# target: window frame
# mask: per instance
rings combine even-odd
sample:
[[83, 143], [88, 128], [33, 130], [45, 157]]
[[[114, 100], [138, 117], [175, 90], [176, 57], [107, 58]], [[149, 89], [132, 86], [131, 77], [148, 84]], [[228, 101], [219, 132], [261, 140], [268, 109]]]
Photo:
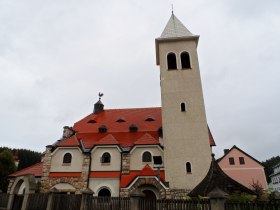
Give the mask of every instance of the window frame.
[[186, 172], [187, 174], [191, 174], [192, 172], [192, 166], [191, 162], [187, 161], [189, 162], [186, 162], [185, 166]]
[[73, 156], [71, 153], [67, 152], [63, 155], [62, 165], [71, 165]]
[[235, 165], [235, 162], [234, 157], [230, 157], [228, 158], [229, 162], [229, 165]]
[[[145, 163], [151, 163], [152, 161], [152, 155], [150, 151], [145, 151], [144, 153], [143, 151], [142, 158], [142, 162]], [[149, 157], [148, 157], [144, 155], [149, 155]]]
[[[185, 51], [184, 51], [182, 52], [181, 52], [180, 56], [181, 66], [182, 70], [185, 70], [192, 69], [191, 61], [191, 57], [189, 52]], [[187, 56], [183, 59], [182, 60], [182, 56], [186, 56], [185, 55]], [[182, 65], [184, 64], [189, 64], [187, 65]], [[185, 59], [188, 59], [187, 62]], [[183, 61], [184, 60], [184, 63]]]
[[100, 160], [101, 164], [110, 164], [112, 159], [111, 156], [112, 155], [108, 152], [104, 152], [101, 157]]
[[173, 52], [169, 52], [166, 57], [167, 61], [167, 70], [172, 70], [170, 71], [174, 70], [178, 70], [177, 59], [177, 57], [175, 53]]

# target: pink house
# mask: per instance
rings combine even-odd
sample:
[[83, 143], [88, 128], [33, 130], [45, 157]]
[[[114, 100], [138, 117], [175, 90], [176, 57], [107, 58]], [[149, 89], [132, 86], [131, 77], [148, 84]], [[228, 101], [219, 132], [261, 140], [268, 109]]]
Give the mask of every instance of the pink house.
[[225, 150], [225, 152], [224, 156], [217, 160], [218, 163], [222, 170], [229, 176], [240, 183], [247, 187], [252, 189], [252, 184], [254, 183], [258, 183], [263, 187], [261, 188], [267, 189], [268, 187], [264, 171], [264, 166], [257, 160], [251, 156], [234, 145], [230, 150]]

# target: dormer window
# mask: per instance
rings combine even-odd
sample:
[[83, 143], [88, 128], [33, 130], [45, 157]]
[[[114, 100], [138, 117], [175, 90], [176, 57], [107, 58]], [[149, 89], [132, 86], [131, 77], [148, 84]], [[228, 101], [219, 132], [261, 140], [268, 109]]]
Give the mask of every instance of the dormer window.
[[132, 132], [137, 132], [138, 130], [138, 128], [135, 124], [131, 124], [129, 128], [129, 131]]
[[88, 121], [88, 123], [92, 123], [92, 124], [96, 123], [96, 121], [92, 119]]
[[188, 52], [182, 52], [180, 56], [181, 59], [181, 63], [182, 69], [189, 69], [191, 68], [190, 57]]
[[175, 53], [172, 52], [168, 54], [167, 57], [167, 62], [168, 70], [176, 70], [177, 68], [176, 56]]
[[152, 121], [155, 121], [155, 118], [151, 116], [149, 116], [144, 120], [150, 122]]
[[103, 125], [99, 127], [99, 132], [102, 133], [103, 133], [107, 132], [107, 127], [104, 125]]
[[120, 118], [117, 120], [115, 121], [120, 123], [123, 122], [127, 122], [123, 119], [125, 118]]

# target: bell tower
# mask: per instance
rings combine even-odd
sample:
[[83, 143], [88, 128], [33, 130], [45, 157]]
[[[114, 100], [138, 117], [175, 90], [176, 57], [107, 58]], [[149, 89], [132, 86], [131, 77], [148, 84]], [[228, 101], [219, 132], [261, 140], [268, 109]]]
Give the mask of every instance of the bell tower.
[[200, 74], [197, 52], [197, 48], [199, 36], [192, 34], [176, 17], [173, 12], [165, 28], [160, 37], [156, 39], [156, 57], [157, 63], [160, 67], [160, 76], [163, 128], [164, 156], [165, 176], [171, 190], [191, 190], [198, 184], [199, 184], [206, 175], [209, 169], [211, 160], [211, 150], [209, 141], [208, 132], [203, 95]]

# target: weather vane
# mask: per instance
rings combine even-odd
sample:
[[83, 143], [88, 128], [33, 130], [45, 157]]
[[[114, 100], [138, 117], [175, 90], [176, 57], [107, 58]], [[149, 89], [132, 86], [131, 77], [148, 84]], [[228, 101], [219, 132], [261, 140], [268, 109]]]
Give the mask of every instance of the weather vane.
[[172, 12], [173, 15], [173, 4], [171, 4]]
[[104, 94], [99, 92], [98, 96], [99, 94], [99, 100], [101, 100], [101, 98]]

